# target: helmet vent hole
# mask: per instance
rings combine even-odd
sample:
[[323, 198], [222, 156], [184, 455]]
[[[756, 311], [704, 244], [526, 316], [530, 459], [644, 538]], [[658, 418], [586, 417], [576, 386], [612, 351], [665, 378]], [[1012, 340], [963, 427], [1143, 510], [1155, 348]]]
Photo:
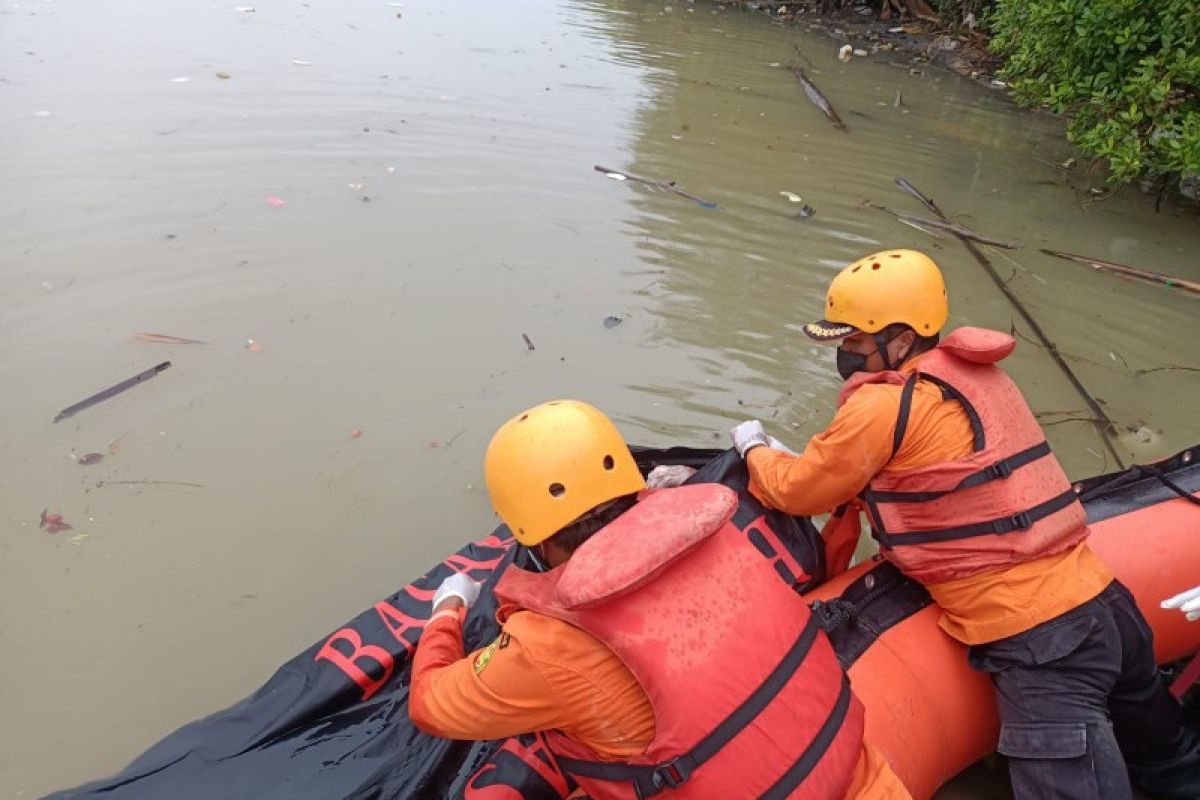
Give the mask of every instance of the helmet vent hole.
[[832, 308], [835, 304], [833, 299], [831, 297], [828, 301], [828, 306]]
[[930, 328], [930, 324], [929, 323], [925, 323], [923, 327], [924, 327], [925, 330], [928, 330]]
[[529, 415], [527, 413], [525, 414], [524, 414], [519, 418], [518, 422], [522, 422], [527, 420]]
[[901, 254], [897, 253], [893, 253], [888, 256], [891, 258], [902, 258]]
[[877, 262], [872, 264], [872, 270], [879, 270], [882, 266]]
[[614, 469], [615, 465], [615, 461], [611, 455], [605, 455], [603, 462], [603, 466], [605, 470], [610, 471]]
[[859, 265], [854, 267], [851, 271], [852, 273], [856, 273], [861, 269], [861, 265]]
[[556, 498], [565, 495], [566, 489], [564, 485], [560, 483], [554, 483], [549, 486], [548, 490], [551, 496], [556, 497]]
[[868, 324], [873, 326], [875, 324], [873, 319], [869, 319], [868, 322]]

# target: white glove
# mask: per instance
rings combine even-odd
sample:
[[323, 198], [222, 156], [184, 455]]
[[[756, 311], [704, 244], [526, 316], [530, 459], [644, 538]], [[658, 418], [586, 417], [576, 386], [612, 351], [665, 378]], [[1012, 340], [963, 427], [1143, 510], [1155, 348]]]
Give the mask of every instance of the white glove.
[[462, 600], [465, 607], [469, 609], [479, 598], [481, 584], [470, 579], [466, 574], [456, 573], [444, 579], [433, 598], [432, 608], [436, 611], [441, 602], [451, 597], [456, 597]]
[[762, 425], [759, 420], [749, 420], [739, 424], [730, 430], [730, 436], [739, 455], [744, 458], [747, 451], [756, 446], [768, 446], [769, 442]]
[[1186, 614], [1187, 621], [1194, 621], [1200, 618], [1200, 585], [1161, 602], [1161, 607], [1165, 609], [1177, 609]]
[[647, 476], [646, 481], [646, 488], [673, 488], [681, 485], [696, 473], [696, 469], [683, 465], [660, 465], [653, 468]]
[[771, 449], [781, 451], [793, 456], [797, 456], [798, 454], [774, 437], [768, 435], [767, 438], [768, 445]]

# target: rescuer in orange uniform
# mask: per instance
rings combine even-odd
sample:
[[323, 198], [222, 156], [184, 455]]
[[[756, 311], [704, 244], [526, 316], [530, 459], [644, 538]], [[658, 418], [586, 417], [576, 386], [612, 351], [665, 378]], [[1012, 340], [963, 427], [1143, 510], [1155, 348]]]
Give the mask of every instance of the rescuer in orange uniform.
[[756, 420], [742, 423], [730, 432], [751, 474], [751, 491], [769, 506], [797, 516], [834, 512], [824, 532], [828, 565], [834, 574], [846, 568], [859, 538], [860, 511], [866, 513], [882, 555], [925, 586], [942, 611], [940, 626], [969, 647], [970, 664], [993, 677], [1002, 724], [998, 750], [1007, 756], [1015, 790], [1019, 798], [1130, 798], [1130, 774], [1141, 791], [1166, 798], [1200, 797], [1200, 748], [1156, 669], [1148, 627], [1129, 594], [1088, 546], [1085, 513], [1016, 385], [996, 366], [1016, 345], [1007, 334], [965, 327], [940, 340], [949, 305], [942, 274], [930, 258], [912, 250], [880, 251], [845, 268], [828, 287], [824, 318], [804, 328], [812, 339], [838, 343], [837, 370], [846, 381], [833, 422], [798, 455], [777, 447]]
[[533, 408], [502, 425], [488, 448], [485, 472], [495, 510], [546, 571], [509, 568], [495, 587], [503, 633], [487, 647], [464, 657], [461, 628], [464, 609], [478, 598], [478, 587], [463, 574], [449, 577], [435, 595], [433, 612], [414, 657], [409, 704], [412, 721], [426, 733], [453, 739], [488, 740], [543, 730], [561, 768], [595, 800], [654, 796], [901, 800], [910, 797], [880, 754], [862, 743], [863, 712], [829, 644], [803, 601], [730, 521], [738, 503], [735, 491], [714, 483], [644, 491], [645, 482], [617, 429], [599, 410], [577, 401], [556, 401]]

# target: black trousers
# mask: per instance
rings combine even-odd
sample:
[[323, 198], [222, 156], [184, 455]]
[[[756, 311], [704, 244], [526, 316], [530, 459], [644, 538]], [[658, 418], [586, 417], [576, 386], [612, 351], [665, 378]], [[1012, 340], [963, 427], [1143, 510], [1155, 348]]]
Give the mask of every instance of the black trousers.
[[1200, 798], [1200, 738], [1184, 722], [1182, 708], [1169, 692], [1154, 660], [1151, 631], [1128, 590], [1115, 580], [1096, 598], [1056, 618], [1013, 637], [969, 648], [969, 662], [974, 669], [990, 674], [995, 688], [1002, 728], [997, 752], [1007, 756], [1015, 796], [1021, 800], [1128, 800], [1133, 797], [1131, 785], [1156, 798]]

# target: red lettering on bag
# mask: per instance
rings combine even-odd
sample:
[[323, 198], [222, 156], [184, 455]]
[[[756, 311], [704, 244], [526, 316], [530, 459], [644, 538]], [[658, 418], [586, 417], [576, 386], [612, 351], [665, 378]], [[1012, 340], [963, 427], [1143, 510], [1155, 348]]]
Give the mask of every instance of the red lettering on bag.
[[560, 797], [566, 797], [570, 791], [567, 779], [557, 767], [557, 763], [547, 746], [543, 734], [538, 733], [534, 744], [527, 745], [515, 738], [508, 739], [492, 757], [491, 762], [477, 771], [464, 791], [464, 800], [525, 800], [525, 794], [515, 786], [499, 784], [480, 786], [476, 785], [480, 778], [497, 769], [503, 769], [495, 762], [504, 753], [508, 753], [516, 757], [524, 767], [530, 769], [547, 782]]
[[415, 618], [404, 613], [391, 604], [382, 601], [376, 604], [375, 609], [384, 625], [399, 643], [405, 647], [407, 657], [411, 655], [416, 646], [404, 638], [402, 634], [413, 629], [422, 630], [427, 621]]
[[[324, 659], [329, 661], [339, 668], [363, 690], [362, 700], [367, 700], [385, 684], [394, 669], [394, 659], [388, 651], [379, 646], [363, 643], [360, 635], [353, 628], [344, 628], [332, 634], [314, 658], [318, 661]], [[374, 678], [357, 664], [363, 658], [370, 658], [384, 670], [381, 678]], [[334, 645], [339, 641], [345, 641], [352, 648], [350, 654], [345, 654]]]

